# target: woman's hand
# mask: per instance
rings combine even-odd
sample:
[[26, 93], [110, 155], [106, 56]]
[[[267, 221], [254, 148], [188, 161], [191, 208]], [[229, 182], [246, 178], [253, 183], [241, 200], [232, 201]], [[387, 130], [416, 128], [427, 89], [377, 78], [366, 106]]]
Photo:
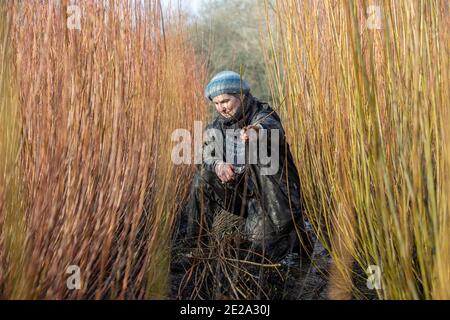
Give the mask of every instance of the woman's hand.
[[258, 136], [258, 132], [261, 128], [261, 126], [259, 125], [250, 125], [248, 126], [243, 128], [240, 132], [240, 136], [241, 140], [245, 141], [249, 140], [253, 141], [256, 140]]
[[234, 180], [235, 176], [234, 169], [233, 165], [228, 163], [223, 162], [219, 162], [215, 167], [215, 171], [219, 179], [224, 183]]

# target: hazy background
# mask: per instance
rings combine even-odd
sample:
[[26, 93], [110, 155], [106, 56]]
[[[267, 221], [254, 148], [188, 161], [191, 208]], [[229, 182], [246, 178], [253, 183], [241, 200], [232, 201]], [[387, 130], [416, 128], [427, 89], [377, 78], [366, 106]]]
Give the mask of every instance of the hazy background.
[[[267, 36], [264, 12], [264, 1], [252, 0], [194, 0], [190, 1], [184, 0], [181, 5], [187, 18], [190, 39], [198, 56], [202, 57], [207, 65], [208, 78], [223, 70], [232, 70], [240, 73], [242, 67], [245, 80], [250, 81], [253, 95], [261, 100], [270, 102], [272, 101], [266, 73], [264, 50], [268, 42], [263, 35]], [[171, 0], [162, 0], [165, 6], [176, 1]]]

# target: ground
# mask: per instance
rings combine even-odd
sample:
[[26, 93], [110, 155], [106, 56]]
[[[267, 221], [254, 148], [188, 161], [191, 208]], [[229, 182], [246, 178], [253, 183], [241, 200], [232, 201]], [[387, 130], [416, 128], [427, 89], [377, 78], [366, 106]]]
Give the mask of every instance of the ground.
[[[235, 215], [221, 213], [214, 218], [213, 231], [208, 238], [210, 242], [206, 246], [206, 250], [193, 249], [191, 244], [186, 246], [186, 240], [180, 240], [180, 230], [186, 230], [186, 219], [180, 219], [177, 224], [172, 250], [172, 259], [170, 277], [169, 299], [229, 299], [246, 298], [250, 299], [303, 300], [320, 300], [327, 299], [327, 292], [331, 259], [327, 251], [315, 237], [312, 227], [307, 223], [307, 231], [311, 239], [316, 239], [313, 252], [311, 258], [302, 257], [297, 254], [291, 254], [282, 260], [281, 267], [263, 268], [264, 273], [259, 266], [225, 261], [229, 257], [235, 257], [235, 241], [239, 228], [235, 226], [239, 221], [229, 218]], [[367, 289], [365, 272], [355, 265], [353, 271], [353, 298], [376, 299], [376, 292]], [[243, 293], [230, 290], [234, 283], [243, 283], [242, 289]], [[266, 294], [257, 293], [260, 285]], [[216, 222], [221, 222], [218, 226], [218, 232], [214, 231]], [[243, 273], [250, 274], [253, 280], [249, 280]], [[246, 287], [250, 290], [245, 292]]]
[[[282, 271], [287, 281], [281, 282], [276, 281], [277, 290], [282, 292], [277, 294], [277, 298], [288, 300], [319, 300], [326, 299], [327, 275], [327, 271], [329, 267], [330, 258], [325, 249], [317, 241], [311, 261], [304, 261], [308, 259], [302, 259], [297, 255], [292, 255], [285, 259]], [[170, 280], [170, 299], [180, 299], [179, 289], [187, 270], [190, 266], [189, 257], [185, 257], [186, 253], [179, 252], [174, 255], [171, 269]]]

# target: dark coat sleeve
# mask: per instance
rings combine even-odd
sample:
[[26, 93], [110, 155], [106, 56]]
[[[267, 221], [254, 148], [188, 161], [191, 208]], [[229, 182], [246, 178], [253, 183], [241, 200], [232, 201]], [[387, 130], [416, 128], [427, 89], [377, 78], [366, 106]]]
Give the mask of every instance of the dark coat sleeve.
[[[273, 143], [277, 144], [279, 164], [275, 173], [266, 175], [262, 173], [263, 165], [252, 165], [252, 172], [251, 177], [255, 186], [261, 207], [261, 212], [256, 211], [250, 214], [257, 215], [262, 222], [263, 216], [267, 214], [269, 226], [262, 227], [260, 223], [256, 223], [257, 217], [253, 219], [253, 233], [258, 234], [262, 237], [262, 232], [267, 236], [269, 233], [275, 236], [285, 234], [294, 228], [294, 222], [298, 221], [302, 215], [300, 197], [300, 185], [298, 173], [285, 137], [285, 132], [283, 128], [279, 116], [269, 107], [267, 107], [253, 117], [251, 124], [259, 123], [263, 129], [267, 129], [268, 141], [267, 148], [270, 149]], [[278, 139], [271, 139], [271, 134], [270, 130], [278, 130]]]

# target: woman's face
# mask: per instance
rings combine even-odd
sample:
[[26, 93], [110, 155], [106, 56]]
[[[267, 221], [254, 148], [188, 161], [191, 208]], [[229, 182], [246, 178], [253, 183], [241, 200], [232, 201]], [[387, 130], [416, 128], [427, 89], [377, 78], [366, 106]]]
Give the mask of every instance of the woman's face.
[[233, 95], [229, 94], [223, 94], [214, 98], [213, 101], [217, 111], [224, 117], [227, 118], [231, 118], [237, 111], [241, 104], [241, 102], [239, 98]]

